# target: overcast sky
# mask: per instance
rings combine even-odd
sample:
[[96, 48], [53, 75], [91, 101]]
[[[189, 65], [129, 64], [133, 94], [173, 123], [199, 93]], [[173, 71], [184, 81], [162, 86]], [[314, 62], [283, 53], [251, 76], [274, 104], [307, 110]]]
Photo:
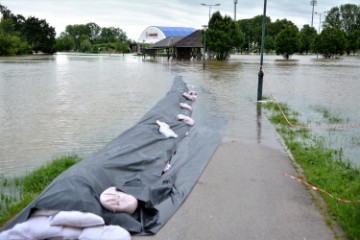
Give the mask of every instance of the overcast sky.
[[[159, 0], [51, 0], [0, 0], [0, 4], [6, 7], [14, 14], [20, 14], [25, 17], [34, 16], [40, 19], [45, 19], [49, 24], [55, 28], [58, 35], [65, 30], [66, 25], [79, 24], [85, 24], [93, 21], [101, 27], [113, 27], [120, 28], [125, 31], [129, 39], [137, 40], [144, 29], [150, 26], [167, 26], [190, 27], [200, 29], [202, 25], [207, 24], [209, 16], [209, 7], [201, 6], [201, 3], [210, 4], [220, 3], [222, 5], [211, 8], [211, 12], [220, 11], [222, 15], [234, 16], [234, 1], [232, 0]], [[309, 0], [267, 0], [267, 15], [273, 20], [285, 18], [295, 23], [300, 29], [305, 24], [311, 25], [312, 7]], [[263, 13], [264, 0], [238, 0], [236, 19], [243, 19], [250, 18]], [[335, 6], [350, 3], [360, 5], [360, 0], [317, 0], [315, 11], [321, 13]], [[319, 25], [319, 21], [320, 15], [314, 15], [313, 25], [317, 29]], [[321, 18], [324, 19], [324, 13]]]

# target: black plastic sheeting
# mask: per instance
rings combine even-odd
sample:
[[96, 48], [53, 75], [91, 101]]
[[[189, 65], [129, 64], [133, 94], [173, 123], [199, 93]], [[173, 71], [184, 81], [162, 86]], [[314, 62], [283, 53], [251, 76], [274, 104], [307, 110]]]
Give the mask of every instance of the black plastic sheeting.
[[[60, 175], [30, 204], [6, 226], [3, 230], [11, 228], [16, 224], [27, 220], [31, 213], [37, 209], [49, 209], [67, 211], [74, 210], [93, 213], [103, 217], [107, 225], [119, 225], [136, 235], [143, 235], [154, 234], [163, 226], [182, 204], [196, 183], [216, 149], [223, 135], [223, 130], [209, 121], [199, 121], [195, 119], [195, 125], [191, 127], [183, 122], [176, 120], [176, 115], [180, 113], [191, 117], [192, 112], [179, 107], [179, 102], [185, 102], [190, 105], [194, 103], [187, 100], [181, 95], [189, 90], [187, 86], [181, 77], [175, 77], [174, 83], [165, 97], [161, 100], [132, 127], [124, 132], [100, 150], [81, 161]], [[110, 186], [115, 186], [119, 189], [136, 197], [139, 201], [139, 206], [135, 213], [131, 215], [126, 213], [108, 211], [101, 206], [99, 199], [101, 193]], [[156, 123], [157, 120], [167, 123], [179, 138], [167, 138], [158, 132], [159, 127]], [[163, 173], [163, 169], [168, 162], [173, 166], [167, 172]]]

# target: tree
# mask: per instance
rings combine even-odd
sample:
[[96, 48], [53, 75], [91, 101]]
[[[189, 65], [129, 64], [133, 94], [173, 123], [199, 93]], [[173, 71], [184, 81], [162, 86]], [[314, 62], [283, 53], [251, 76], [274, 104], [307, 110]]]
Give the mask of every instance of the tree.
[[124, 31], [119, 28], [110, 27], [108, 28], [102, 28], [101, 30], [99, 42], [102, 43], [114, 43], [118, 40], [122, 41], [126, 41], [128, 39]]
[[7, 34], [1, 31], [0, 32], [0, 56], [7, 56], [23, 54], [28, 54], [30, 50], [30, 46], [25, 42], [21, 40], [18, 36], [12, 35]]
[[0, 4], [0, 11], [2, 15], [3, 19], [6, 19], [11, 17], [12, 15], [11, 11], [4, 6]]
[[275, 39], [275, 49], [277, 54], [282, 54], [284, 58], [284, 59], [288, 60], [292, 54], [293, 55], [296, 51], [297, 52], [299, 47], [298, 30], [296, 26], [288, 26], [278, 34]]
[[352, 51], [355, 55], [355, 53], [360, 47], [358, 44], [358, 42], [360, 39], [360, 28], [353, 31], [349, 34], [347, 38], [348, 42], [347, 53], [350, 54], [351, 52]]
[[230, 52], [234, 48], [241, 47], [244, 41], [244, 35], [241, 31], [237, 22], [233, 21], [229, 16], [222, 17], [222, 15], [217, 10], [212, 16], [209, 22], [209, 27], [206, 31], [206, 40], [207, 46], [209, 51], [215, 53], [216, 59], [219, 60], [224, 60], [229, 57]]
[[321, 33], [316, 40], [315, 45], [317, 52], [322, 53], [325, 58], [329, 58], [333, 57], [337, 55], [342, 55], [344, 52], [346, 48], [347, 42], [346, 38], [345, 33], [343, 30], [336, 28], [326, 27]]
[[56, 51], [72, 51], [74, 49], [75, 45], [74, 39], [68, 34], [64, 32], [63, 31], [57, 39], [56, 38], [56, 43], [55, 47]]
[[324, 22], [323, 25], [325, 28], [329, 27], [341, 29], [342, 25], [341, 16], [339, 7], [334, 7], [330, 9], [327, 14]]
[[29, 45], [19, 37], [20, 33], [16, 31], [16, 24], [14, 21], [14, 15], [5, 7], [0, 4], [0, 10], [2, 17], [0, 20], [0, 56], [7, 56], [23, 54], [28, 54], [30, 49]]
[[280, 19], [282, 20], [277, 19], [276, 21], [272, 23], [270, 22], [267, 27], [266, 34], [271, 36], [275, 37], [283, 30], [289, 26], [296, 27], [296, 25], [292, 22], [289, 20], [285, 19]]
[[89, 23], [87, 23], [86, 26], [89, 30], [89, 35], [90, 33], [89, 40], [93, 43], [95, 43], [96, 39], [98, 38], [101, 31], [101, 27], [95, 23], [91, 22]]
[[44, 19], [39, 20], [38, 18], [34, 17], [30, 17], [26, 19], [23, 27], [23, 31], [21, 32], [21, 36], [32, 46], [32, 50], [36, 52], [40, 51], [44, 53], [51, 54], [55, 52], [55, 37], [56, 33], [54, 28], [50, 26]]
[[129, 45], [124, 41], [118, 40], [115, 43], [115, 50], [118, 52], [125, 53], [130, 51]]
[[264, 46], [266, 54], [267, 53], [268, 53], [275, 48], [274, 37], [273, 37], [269, 35], [268, 34], [265, 38]]
[[299, 34], [300, 45], [299, 46], [299, 52], [308, 54], [317, 36], [317, 33], [314, 27], [310, 27], [307, 23], [306, 25], [304, 25]]
[[358, 6], [354, 4], [344, 4], [346, 5], [342, 5], [339, 7], [334, 7], [329, 11], [327, 15], [324, 23], [324, 27], [329, 27], [336, 28], [344, 30], [346, 34], [349, 34], [356, 29], [360, 29], [360, 6]]
[[80, 44], [80, 51], [83, 52], [91, 52], [92, 48], [92, 46], [90, 40], [86, 38], [87, 39], [83, 39]]
[[87, 36], [90, 38], [91, 35], [90, 28], [83, 24], [75, 24], [73, 25], [67, 25], [65, 29], [65, 31], [68, 35], [72, 37], [75, 44], [75, 46], [74, 50], [76, 50], [76, 51], [80, 49], [81, 37], [83, 35]]
[[[246, 19], [240, 20], [238, 21], [240, 28], [240, 29], [245, 35], [246, 42], [243, 43], [247, 44], [243, 47], [250, 49], [250, 44], [257, 47], [257, 51], [260, 47], [261, 42], [262, 26], [262, 19], [263, 19], [262, 15], [258, 15], [250, 19]], [[270, 25], [271, 21], [270, 17], [267, 16], [265, 20], [266, 21], [266, 25], [267, 27]]]
[[353, 31], [357, 29], [360, 29], [359, 20], [358, 18], [360, 17], [360, 6], [358, 6], [354, 4], [346, 4], [340, 6], [340, 11], [342, 19], [342, 29], [346, 32], [344, 33], [349, 34]]

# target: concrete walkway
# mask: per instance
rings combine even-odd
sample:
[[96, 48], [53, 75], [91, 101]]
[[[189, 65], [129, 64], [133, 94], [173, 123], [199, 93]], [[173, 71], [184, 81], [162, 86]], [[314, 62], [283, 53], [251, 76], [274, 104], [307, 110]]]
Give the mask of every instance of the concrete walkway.
[[283, 171], [293, 175], [297, 175], [287, 153], [279, 141], [274, 129], [264, 117], [258, 123], [256, 128], [239, 128], [235, 122], [230, 123], [228, 132], [193, 190], [183, 204], [175, 214], [155, 236], [135, 236], [131, 239], [138, 240], [158, 239], [165, 240], [208, 240], [233, 239], [260, 240], [264, 239], [285, 240], [335, 240], [334, 233], [325, 223], [325, 219], [316, 206], [309, 191], [301, 184], [281, 174]]

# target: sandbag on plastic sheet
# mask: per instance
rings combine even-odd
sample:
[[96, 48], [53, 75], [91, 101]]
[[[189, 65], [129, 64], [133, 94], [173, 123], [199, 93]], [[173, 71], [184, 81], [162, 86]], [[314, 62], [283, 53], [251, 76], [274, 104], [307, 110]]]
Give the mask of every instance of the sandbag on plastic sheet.
[[[37, 209], [47, 209], [65, 211], [80, 211], [93, 213], [103, 217], [106, 225], [119, 225], [133, 234], [145, 235], [154, 234], [162, 227], [181, 205], [197, 181], [217, 147], [224, 133], [219, 126], [209, 121], [202, 121], [195, 118], [195, 125], [191, 126], [175, 119], [179, 113], [190, 117], [193, 111], [179, 107], [180, 102], [186, 103], [190, 106], [197, 103], [183, 97], [182, 93], [190, 91], [181, 77], [176, 77], [170, 90], [165, 97], [161, 100], [132, 127], [124, 132], [100, 150], [81, 161], [60, 175], [29, 205], [4, 228], [8, 229], [16, 224], [27, 220], [32, 212]], [[127, 213], [109, 211], [102, 207], [99, 200], [101, 193], [110, 186], [115, 186], [122, 191], [136, 197], [139, 201], [139, 205], [136, 211], [131, 215]], [[177, 134], [177, 138], [168, 138], [159, 133], [159, 126], [157, 120], [166, 123]], [[165, 166], [172, 166], [164, 173]]]

